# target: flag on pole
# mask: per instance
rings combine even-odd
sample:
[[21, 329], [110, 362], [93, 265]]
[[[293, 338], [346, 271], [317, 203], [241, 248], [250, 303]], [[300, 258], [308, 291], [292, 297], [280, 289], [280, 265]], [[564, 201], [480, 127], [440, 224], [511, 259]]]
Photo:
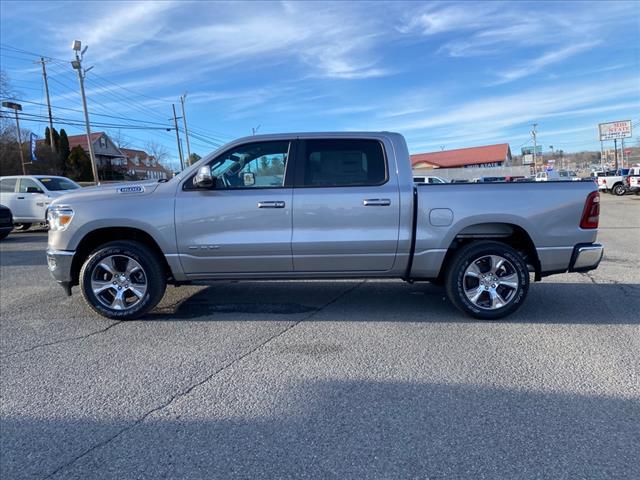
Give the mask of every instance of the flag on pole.
[[31, 134], [30, 132], [30, 141], [31, 161], [33, 162], [37, 161], [36, 151], [37, 135], [32, 132]]

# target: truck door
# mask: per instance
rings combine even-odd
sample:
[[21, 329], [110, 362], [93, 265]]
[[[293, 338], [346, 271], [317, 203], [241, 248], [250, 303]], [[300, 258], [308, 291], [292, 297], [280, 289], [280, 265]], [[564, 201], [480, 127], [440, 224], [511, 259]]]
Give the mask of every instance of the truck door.
[[4, 205], [10, 209], [14, 218], [16, 215], [16, 198], [17, 194], [15, 192], [16, 190], [17, 178], [13, 177], [14, 178], [4, 178], [0, 179], [0, 204]]
[[292, 245], [294, 272], [301, 272], [388, 271], [393, 267], [398, 244], [400, 214], [398, 179], [394, 169], [389, 170], [383, 142], [373, 139], [309, 139], [299, 141], [293, 200], [293, 228]]
[[30, 178], [20, 178], [18, 192], [16, 198], [16, 212], [14, 216], [31, 220], [45, 222], [45, 216], [47, 197], [42, 188], [36, 181]]
[[185, 273], [194, 278], [229, 273], [255, 274], [292, 271], [291, 242], [292, 214], [292, 188], [287, 179], [290, 153], [293, 143], [287, 140], [243, 144], [232, 148], [207, 163], [217, 184], [210, 189], [198, 189], [193, 186], [193, 175], [184, 182], [177, 193], [175, 215], [178, 252]]

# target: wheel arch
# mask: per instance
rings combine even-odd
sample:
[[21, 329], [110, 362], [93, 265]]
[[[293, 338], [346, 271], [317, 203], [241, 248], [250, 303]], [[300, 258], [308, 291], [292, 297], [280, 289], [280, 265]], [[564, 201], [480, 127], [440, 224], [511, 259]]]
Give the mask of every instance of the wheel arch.
[[455, 254], [463, 247], [471, 243], [482, 241], [495, 241], [504, 243], [514, 248], [522, 254], [526, 262], [534, 272], [536, 281], [541, 280], [541, 265], [535, 245], [529, 233], [521, 226], [513, 223], [505, 222], [483, 222], [468, 225], [461, 229], [454, 237], [448, 247], [437, 278], [437, 282], [442, 282], [446, 274], [447, 268]]
[[79, 276], [82, 265], [90, 254], [100, 246], [110, 242], [121, 240], [135, 241], [145, 245], [157, 254], [167, 278], [171, 278], [173, 274], [171, 269], [162, 250], [155, 239], [148, 233], [140, 229], [133, 227], [107, 227], [95, 229], [89, 232], [81, 239], [76, 248], [71, 268], [72, 285], [77, 285], [79, 281]]

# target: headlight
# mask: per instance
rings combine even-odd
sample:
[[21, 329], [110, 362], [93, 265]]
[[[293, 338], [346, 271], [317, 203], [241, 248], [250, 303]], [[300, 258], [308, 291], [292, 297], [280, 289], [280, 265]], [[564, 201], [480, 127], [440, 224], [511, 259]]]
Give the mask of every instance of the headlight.
[[74, 211], [70, 207], [64, 206], [55, 206], [47, 210], [47, 220], [50, 230], [55, 231], [64, 231], [68, 226], [72, 220], [74, 215]]

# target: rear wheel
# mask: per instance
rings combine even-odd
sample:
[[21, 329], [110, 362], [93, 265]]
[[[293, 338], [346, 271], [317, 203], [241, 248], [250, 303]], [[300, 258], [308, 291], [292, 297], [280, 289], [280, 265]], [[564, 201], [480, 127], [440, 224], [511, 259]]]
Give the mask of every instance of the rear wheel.
[[486, 320], [499, 319], [516, 311], [523, 303], [528, 291], [529, 283], [529, 272], [525, 261], [520, 253], [508, 245], [498, 242], [482, 241], [472, 243], [463, 248], [454, 256], [446, 272], [446, 290], [449, 299], [457, 308], [475, 318]]
[[29, 229], [30, 228], [32, 224], [30, 223], [14, 223], [14, 230], [20, 231], [24, 231]]
[[9, 235], [10, 231], [3, 231], [1, 232], [0, 233], [0, 240], [2, 240], [4, 239]]
[[612, 192], [612, 193], [618, 196], [623, 196], [625, 193], [625, 187], [621, 184], [617, 184], [613, 187]]
[[80, 274], [80, 284], [83, 297], [89, 306], [96, 312], [105, 317], [121, 320], [128, 320], [138, 318], [148, 312], [162, 299], [166, 286], [165, 273], [158, 255], [141, 243], [130, 241], [115, 241], [102, 246], [91, 254], [82, 267]]

